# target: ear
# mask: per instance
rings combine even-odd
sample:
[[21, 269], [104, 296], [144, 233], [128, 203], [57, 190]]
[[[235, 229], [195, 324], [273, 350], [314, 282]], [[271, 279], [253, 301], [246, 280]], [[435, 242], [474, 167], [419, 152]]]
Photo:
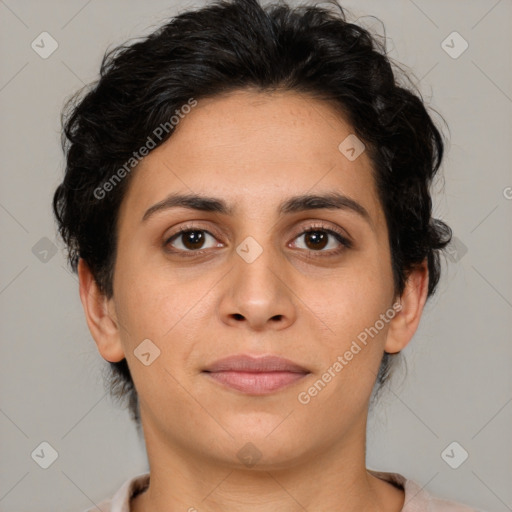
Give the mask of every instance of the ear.
[[395, 310], [399, 309], [396, 314], [390, 322], [388, 333], [384, 349], [388, 353], [394, 353], [399, 352], [404, 349], [412, 338], [418, 327], [427, 298], [428, 286], [428, 269], [426, 259], [421, 265], [413, 269], [408, 278], [403, 292], [399, 300], [400, 308], [393, 306]]
[[104, 359], [111, 362], [117, 362], [121, 360], [125, 357], [120, 338], [120, 332], [118, 323], [115, 317], [115, 311], [113, 299], [107, 299], [100, 290], [88, 266], [84, 260], [80, 258], [78, 265], [79, 288], [80, 296], [89, 329], [96, 343], [99, 352]]

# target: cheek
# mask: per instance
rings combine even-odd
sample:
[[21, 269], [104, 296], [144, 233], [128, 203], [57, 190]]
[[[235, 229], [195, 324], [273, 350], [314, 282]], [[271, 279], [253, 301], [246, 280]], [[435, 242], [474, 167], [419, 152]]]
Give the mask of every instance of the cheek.
[[322, 294], [317, 287], [310, 287], [307, 293], [308, 303], [316, 314], [312, 316], [317, 325], [310, 332], [320, 334], [315, 343], [320, 351], [323, 366], [314, 389], [305, 390], [304, 399], [316, 402], [314, 407], [333, 406], [340, 410], [347, 412], [364, 406], [372, 390], [381, 360], [390, 320], [394, 317], [393, 303], [393, 285], [391, 271], [386, 265], [386, 259], [368, 258], [368, 260], [352, 266], [334, 279], [325, 281]]
[[[120, 261], [118, 268], [118, 284], [115, 290], [121, 340], [133, 380], [141, 402], [178, 404], [190, 401], [190, 397], [185, 393], [179, 383], [184, 381], [187, 361], [193, 348], [193, 339], [198, 335], [190, 326], [195, 326], [193, 305], [204, 295], [204, 287], [191, 285], [184, 287], [161, 272], [143, 264], [130, 266], [125, 262]], [[165, 411], [172, 416], [172, 412]]]
[[316, 314], [318, 324], [327, 337], [334, 340], [331, 345], [335, 348], [339, 348], [340, 343], [345, 344], [356, 337], [361, 332], [372, 325], [392, 306], [393, 294], [393, 283], [390, 269], [370, 261], [365, 261], [360, 264], [354, 266], [324, 282], [322, 286], [311, 286], [307, 285], [308, 289], [304, 293], [307, 298], [307, 303]]
[[116, 262], [115, 274], [114, 291], [117, 315], [122, 328], [121, 333], [122, 340], [125, 347], [132, 350], [144, 339], [150, 339], [160, 346], [160, 339], [178, 320], [185, 302], [183, 294], [175, 284], [169, 281], [164, 272], [138, 257], [137, 252], [129, 252], [134, 249], [129, 247], [124, 249]]
[[[379, 298], [373, 293], [367, 294], [364, 288], [360, 287], [350, 294], [333, 296], [333, 301], [329, 306], [329, 310], [323, 315], [322, 320], [329, 328], [322, 328], [321, 339], [316, 340], [319, 351], [322, 355], [322, 366], [320, 378], [326, 382], [335, 382], [330, 391], [339, 397], [344, 397], [344, 401], [352, 402], [347, 395], [348, 389], [356, 402], [364, 401], [369, 393], [375, 379], [383, 352], [387, 333], [389, 327], [388, 322], [384, 322], [381, 317], [390, 307], [382, 294]], [[332, 378], [324, 373], [329, 371], [331, 376], [335, 374], [338, 378]]]
[[318, 305], [312, 309], [323, 313], [314, 316], [317, 325], [310, 332], [317, 337], [314, 341], [317, 348], [315, 352], [319, 364], [316, 378], [308, 386], [301, 389], [297, 399], [299, 403], [307, 405], [307, 412], [313, 416], [324, 414], [326, 409], [339, 412], [340, 429], [345, 417], [353, 417], [356, 411], [363, 413], [375, 382], [383, 352], [390, 319], [395, 315], [389, 300], [389, 289], [377, 283], [370, 283], [364, 287], [361, 280], [357, 286], [339, 285], [330, 290], [329, 301], [318, 299]]
[[116, 270], [118, 278], [115, 289], [116, 301], [116, 308], [121, 326], [121, 338], [129, 364], [131, 358], [135, 363], [133, 352], [142, 341], [148, 339], [152, 341], [160, 351], [158, 363], [164, 363], [167, 368], [180, 372], [193, 349], [194, 342], [204, 336], [205, 323], [210, 317], [212, 295], [206, 293], [218, 280], [218, 276], [199, 275], [195, 276], [186, 275], [178, 271], [170, 271], [165, 262], [150, 263], [142, 258], [129, 260], [120, 258]]
[[[172, 348], [173, 361], [177, 362], [184, 357], [182, 353], [190, 346], [188, 339], [192, 336], [194, 330], [190, 327], [195, 325], [192, 307], [195, 301], [189, 299], [182, 293], [178, 295], [159, 290], [145, 285], [139, 293], [135, 293], [126, 299], [123, 305], [123, 315], [120, 319], [123, 324], [122, 341], [125, 348], [133, 351], [142, 340], [149, 339], [162, 351], [162, 359], [169, 360], [168, 348]], [[130, 291], [136, 292], [135, 288]]]

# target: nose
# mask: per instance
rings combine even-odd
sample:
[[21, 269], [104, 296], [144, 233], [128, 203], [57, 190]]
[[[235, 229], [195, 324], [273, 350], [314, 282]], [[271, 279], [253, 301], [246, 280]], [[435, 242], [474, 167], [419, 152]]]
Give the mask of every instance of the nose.
[[244, 326], [248, 329], [259, 331], [268, 329], [279, 330], [290, 326], [295, 322], [297, 313], [294, 293], [289, 272], [285, 268], [285, 262], [280, 260], [278, 256], [269, 249], [265, 249], [254, 261], [249, 262], [237, 254], [233, 255], [233, 268], [226, 277], [226, 284], [220, 306], [220, 314], [223, 322], [231, 326]]

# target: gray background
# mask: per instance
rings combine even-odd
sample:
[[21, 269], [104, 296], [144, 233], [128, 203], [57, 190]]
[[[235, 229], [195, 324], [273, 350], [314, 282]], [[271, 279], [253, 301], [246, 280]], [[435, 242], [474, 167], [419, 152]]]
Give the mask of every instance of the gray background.
[[[512, 100], [511, 37], [512, 1], [488, 1], [397, 1], [343, 1], [360, 23], [382, 33], [382, 26], [367, 14], [377, 16], [385, 25], [389, 55], [409, 67], [426, 101], [446, 119], [452, 135], [442, 169], [446, 179], [436, 184], [436, 213], [451, 225], [457, 239], [445, 263], [445, 273], [438, 292], [429, 304], [416, 337], [404, 352], [408, 369], [405, 379], [398, 373], [370, 419], [368, 434], [368, 468], [400, 472], [435, 494], [491, 511], [512, 511], [512, 381], [510, 369], [512, 346], [510, 342], [512, 285], [510, 213], [512, 209], [511, 136]], [[0, 291], [2, 357], [0, 373], [0, 511], [80, 511], [111, 495], [125, 480], [147, 469], [143, 440], [139, 439], [127, 413], [112, 404], [101, 382], [104, 364], [88, 332], [79, 298], [76, 277], [68, 271], [50, 210], [51, 195], [61, 178], [64, 163], [59, 143], [59, 114], [65, 98], [84, 84], [96, 79], [104, 49], [151, 31], [165, 18], [194, 5], [190, 2], [105, 0], [44, 1], [0, 0], [1, 75], [0, 84], [2, 179], [0, 191], [1, 256]], [[469, 453], [468, 459], [455, 470], [444, 461], [440, 453], [455, 440]], [[59, 456], [48, 469], [42, 469], [30, 455], [44, 440], [54, 447]], [[30, 47], [44, 30], [58, 42], [58, 49], [45, 60]], [[441, 44], [454, 30], [468, 42], [469, 48], [457, 58], [450, 57]], [[461, 449], [456, 447], [452, 461], [460, 457]], [[460, 41], [454, 40], [454, 50], [461, 49]]]

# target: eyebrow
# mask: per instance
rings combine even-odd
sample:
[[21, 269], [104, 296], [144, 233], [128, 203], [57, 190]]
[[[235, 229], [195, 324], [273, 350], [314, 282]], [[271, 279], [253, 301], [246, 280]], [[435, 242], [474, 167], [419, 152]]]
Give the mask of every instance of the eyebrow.
[[[324, 194], [304, 195], [294, 196], [287, 199], [281, 203], [278, 208], [278, 212], [280, 216], [293, 213], [316, 209], [347, 210], [357, 214], [373, 226], [371, 218], [367, 210], [360, 204], [354, 200], [342, 194], [334, 192]], [[229, 206], [223, 199], [201, 195], [191, 194], [171, 194], [165, 198], [147, 209], [142, 218], [142, 223], [158, 212], [178, 207], [207, 212], [212, 212], [225, 215], [233, 216], [235, 211], [233, 206]]]

